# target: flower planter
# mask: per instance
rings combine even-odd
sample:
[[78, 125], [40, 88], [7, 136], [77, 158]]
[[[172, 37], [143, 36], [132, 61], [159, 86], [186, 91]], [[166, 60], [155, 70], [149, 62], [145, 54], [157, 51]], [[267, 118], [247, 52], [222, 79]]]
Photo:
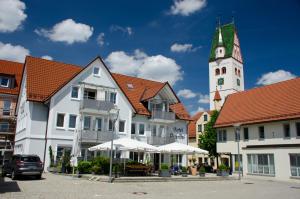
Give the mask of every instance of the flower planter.
[[229, 176], [229, 171], [218, 170], [217, 172], [217, 176], [223, 176], [224, 177]]
[[199, 172], [199, 176], [201, 177], [205, 177], [205, 173]]
[[189, 175], [185, 172], [182, 172], [181, 176], [182, 174], [182, 177], [187, 177]]
[[171, 177], [171, 174], [169, 170], [161, 170], [159, 174], [160, 177]]
[[197, 168], [195, 167], [190, 167], [190, 171], [192, 176], [196, 176], [197, 172]]

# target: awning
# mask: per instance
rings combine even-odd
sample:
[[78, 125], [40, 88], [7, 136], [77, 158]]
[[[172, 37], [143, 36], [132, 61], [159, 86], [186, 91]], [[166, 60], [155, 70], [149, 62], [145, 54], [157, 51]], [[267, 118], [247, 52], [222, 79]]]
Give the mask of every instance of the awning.
[[157, 147], [159, 152], [163, 153], [180, 154], [208, 154], [208, 151], [198, 148], [184, 144], [176, 142], [169, 144], [158, 147]]
[[[154, 146], [147, 144], [148, 143], [138, 141], [133, 139], [127, 138], [119, 138], [121, 139], [117, 139], [113, 140], [113, 149], [117, 149], [116, 148], [121, 151], [126, 151], [145, 152], [157, 152], [158, 150], [158, 148]], [[91, 151], [103, 151], [110, 150], [111, 148], [111, 141], [110, 141], [91, 147], [87, 150]]]

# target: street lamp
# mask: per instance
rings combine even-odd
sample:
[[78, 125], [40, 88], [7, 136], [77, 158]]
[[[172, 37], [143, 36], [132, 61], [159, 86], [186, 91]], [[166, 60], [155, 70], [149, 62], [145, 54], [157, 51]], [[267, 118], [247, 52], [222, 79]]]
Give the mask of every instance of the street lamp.
[[238, 156], [238, 179], [241, 180], [241, 167], [240, 152], [240, 128], [241, 124], [239, 123], [233, 125], [235, 130], [237, 144]]
[[109, 120], [111, 120], [112, 126], [112, 131], [111, 142], [110, 159], [110, 164], [109, 177], [109, 181], [111, 184], [113, 180], [112, 175], [112, 168], [113, 152], [113, 143], [115, 131], [115, 124], [118, 118], [119, 114], [119, 109], [116, 109], [114, 108], [109, 111]]

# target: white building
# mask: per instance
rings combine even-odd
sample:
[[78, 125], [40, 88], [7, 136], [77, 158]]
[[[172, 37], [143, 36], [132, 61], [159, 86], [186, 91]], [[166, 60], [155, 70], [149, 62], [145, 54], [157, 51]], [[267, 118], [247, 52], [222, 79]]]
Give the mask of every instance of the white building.
[[209, 78], [210, 100], [210, 110], [216, 110], [214, 99], [215, 97], [215, 93], [218, 89], [221, 99], [220, 104], [218, 104], [218, 107], [223, 105], [226, 97], [230, 94], [240, 91], [244, 91], [244, 76], [243, 61], [241, 53], [240, 45], [235, 25], [232, 23], [217, 27], [213, 38], [209, 61]]
[[[51, 146], [56, 160], [60, 158], [63, 152], [71, 149], [73, 141], [74, 131], [78, 130], [81, 134], [82, 159], [89, 159], [97, 154], [86, 149], [92, 146], [112, 139], [112, 123], [109, 118], [108, 110], [112, 108], [119, 110], [119, 116], [116, 125], [116, 138], [123, 137], [131, 137], [155, 145], [163, 145], [177, 140], [183, 143], [187, 143], [187, 126], [188, 114], [168, 83], [163, 83], [117, 74], [111, 73], [99, 56], [83, 68], [73, 65], [27, 56], [24, 66], [24, 70], [17, 108], [17, 126], [15, 142], [15, 153], [39, 155], [47, 167], [50, 161], [49, 152], [49, 146]], [[139, 157], [133, 153], [124, 153], [119, 156], [138, 160], [145, 158], [144, 153]], [[158, 166], [158, 153], [151, 156], [154, 163]], [[185, 165], [186, 158], [180, 156], [180, 162]], [[169, 162], [169, 156], [165, 155], [162, 161]]]
[[226, 100], [221, 110], [215, 125], [218, 133], [217, 152], [221, 154], [226, 154], [230, 156], [228, 163], [233, 169], [233, 171], [238, 171], [238, 134], [235, 133], [236, 126], [240, 126], [240, 150], [242, 165], [243, 176], [269, 176], [271, 180], [274, 178], [282, 180], [287, 180], [291, 178], [300, 179], [300, 78], [295, 79], [286, 81], [229, 95]]

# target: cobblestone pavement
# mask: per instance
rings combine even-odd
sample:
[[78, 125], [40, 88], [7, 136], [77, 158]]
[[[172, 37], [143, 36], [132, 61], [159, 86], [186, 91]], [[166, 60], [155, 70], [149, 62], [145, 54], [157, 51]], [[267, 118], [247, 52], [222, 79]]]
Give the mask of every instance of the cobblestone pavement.
[[181, 199], [183, 198], [224, 199], [228, 198], [233, 199], [257, 199], [261, 198], [268, 199], [300, 199], [300, 181], [295, 183], [285, 182], [279, 182], [263, 180], [249, 180], [244, 179], [241, 181], [220, 181], [180, 182], [160, 182], [132, 183], [115, 183], [111, 184], [103, 182], [94, 182], [83, 179], [73, 179], [72, 177], [49, 174], [44, 174], [43, 180], [26, 179], [15, 181], [7, 178], [0, 180], [0, 199], [13, 198], [37, 198], [41, 199], [46, 198], [56, 199], [65, 198], [70, 199], [85, 198], [109, 198], [113, 199], [142, 198], [153, 198], [157, 199], [164, 198]]

